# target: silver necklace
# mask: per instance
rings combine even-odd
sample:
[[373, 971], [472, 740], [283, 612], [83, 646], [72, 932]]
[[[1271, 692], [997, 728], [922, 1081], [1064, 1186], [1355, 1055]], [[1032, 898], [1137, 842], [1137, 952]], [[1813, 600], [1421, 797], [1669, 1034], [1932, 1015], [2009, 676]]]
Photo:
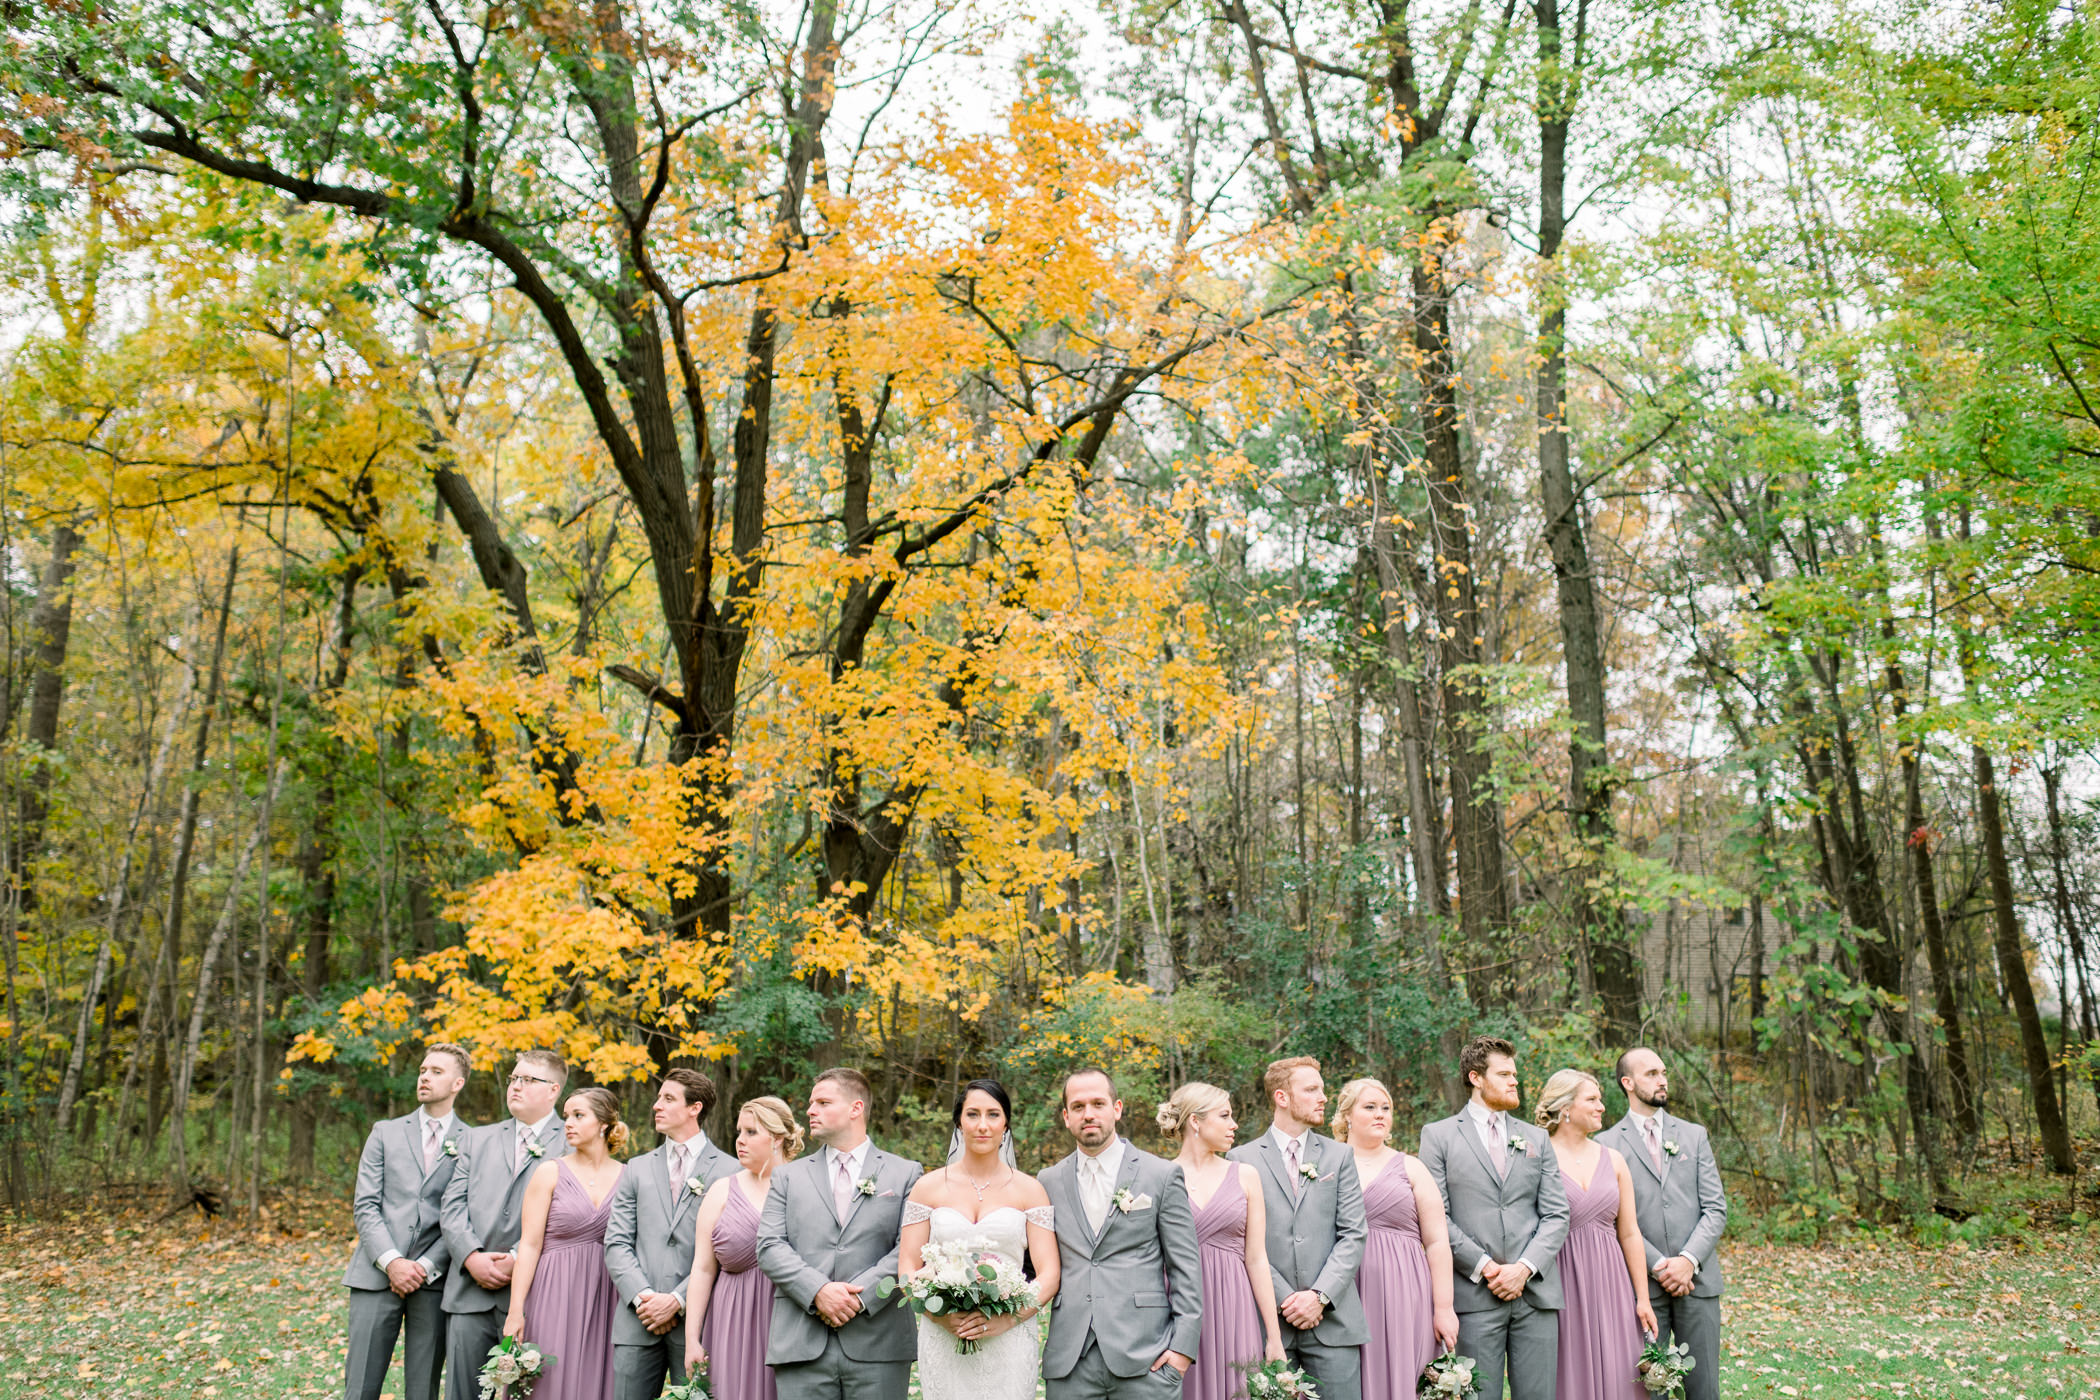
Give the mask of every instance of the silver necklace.
[[1002, 1177], [981, 1183], [957, 1170], [956, 1174], [958, 1178], [973, 1189], [978, 1205], [983, 1203], [984, 1193], [989, 1185], [1002, 1184], [1012, 1176], [1012, 1170], [1008, 1168]]

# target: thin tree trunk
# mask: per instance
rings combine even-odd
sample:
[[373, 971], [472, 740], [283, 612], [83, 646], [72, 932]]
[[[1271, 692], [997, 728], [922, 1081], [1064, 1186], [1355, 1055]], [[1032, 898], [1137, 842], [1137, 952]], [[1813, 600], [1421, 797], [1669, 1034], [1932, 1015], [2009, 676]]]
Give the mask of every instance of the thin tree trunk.
[[[56, 1131], [61, 1137], [68, 1130], [84, 1072], [94, 1010], [110, 970], [115, 941], [127, 910], [126, 899], [131, 882], [135, 847], [142, 824], [163, 782], [186, 705], [187, 686], [184, 701], [169, 717], [129, 822], [122, 846], [118, 869], [108, 895], [108, 911], [89, 981], [83, 992], [72, 1047], [63, 1074], [54, 1118]], [[141, 899], [150, 898], [150, 891], [141, 891]]]
[[237, 923], [242, 894], [257, 853], [266, 839], [274, 805], [282, 784], [286, 764], [280, 759], [271, 774], [252, 832], [240, 852], [230, 877], [226, 897], [200, 958], [197, 988], [192, 1000], [187, 1034], [177, 1068], [169, 1118], [171, 1142], [171, 1177], [178, 1191], [188, 1187], [188, 1169], [186, 1135], [188, 1103], [215, 982], [216, 965], [221, 951]]

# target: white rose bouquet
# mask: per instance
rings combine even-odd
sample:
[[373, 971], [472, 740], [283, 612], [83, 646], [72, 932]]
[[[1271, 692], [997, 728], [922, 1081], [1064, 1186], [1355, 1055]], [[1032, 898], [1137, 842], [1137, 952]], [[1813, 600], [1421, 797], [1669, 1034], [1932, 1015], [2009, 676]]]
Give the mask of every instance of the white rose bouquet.
[[[878, 1295], [886, 1299], [896, 1294], [916, 1313], [937, 1316], [976, 1312], [989, 1317], [1023, 1312], [1037, 1305], [1037, 1287], [1025, 1278], [1019, 1265], [998, 1254], [983, 1236], [927, 1243], [922, 1250], [922, 1268], [910, 1277], [886, 1278], [878, 1285]], [[980, 1350], [979, 1341], [957, 1338], [957, 1351], [966, 1355]]]
[[1417, 1383], [1417, 1396], [1429, 1400], [1471, 1400], [1479, 1394], [1479, 1384], [1475, 1373], [1476, 1364], [1472, 1358], [1450, 1350], [1438, 1357], [1425, 1368]]
[[535, 1346], [507, 1335], [492, 1349], [480, 1373], [479, 1390], [480, 1400], [527, 1400], [536, 1384], [556, 1359]]
[[1285, 1361], [1266, 1361], [1253, 1365], [1236, 1367], [1245, 1377], [1247, 1400], [1319, 1400], [1319, 1391], [1307, 1374], [1291, 1367]]
[[1647, 1393], [1663, 1397], [1667, 1400], [1681, 1400], [1685, 1392], [1685, 1377], [1696, 1365], [1687, 1343], [1676, 1342], [1666, 1347], [1658, 1341], [1649, 1341], [1640, 1354], [1636, 1364], [1637, 1380]]

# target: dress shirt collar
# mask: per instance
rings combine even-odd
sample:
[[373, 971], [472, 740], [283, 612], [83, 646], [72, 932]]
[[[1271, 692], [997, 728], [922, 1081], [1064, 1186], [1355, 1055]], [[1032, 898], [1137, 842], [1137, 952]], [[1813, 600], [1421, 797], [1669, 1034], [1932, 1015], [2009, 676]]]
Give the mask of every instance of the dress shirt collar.
[[[1087, 1159], [1097, 1164], [1110, 1182], [1114, 1181], [1119, 1172], [1125, 1148], [1125, 1141], [1118, 1134], [1101, 1151]], [[1082, 1148], [1081, 1153], [1083, 1158], [1087, 1157]]]
[[696, 1161], [703, 1155], [708, 1144], [708, 1138], [704, 1131], [697, 1128], [694, 1133], [682, 1142], [674, 1138], [666, 1137], [665, 1146], [667, 1150], [682, 1147], [689, 1163]]
[[1493, 1130], [1501, 1111], [1491, 1109], [1477, 1099], [1470, 1099], [1465, 1107], [1465, 1113], [1478, 1130], [1484, 1133]]
[[1295, 1135], [1286, 1132], [1281, 1121], [1272, 1121], [1270, 1133], [1280, 1150], [1289, 1150], [1295, 1146], [1300, 1162], [1307, 1159], [1308, 1139], [1311, 1133], [1310, 1128], [1302, 1129]]
[[518, 1127], [519, 1132], [522, 1137], [536, 1141], [541, 1140], [545, 1128], [554, 1121], [555, 1115], [551, 1113], [535, 1123], [527, 1124], [520, 1121]]
[[450, 1135], [456, 1116], [450, 1111], [440, 1117], [429, 1114], [427, 1108], [419, 1107], [416, 1113], [418, 1119], [417, 1132], [419, 1138], [429, 1132], [428, 1123], [434, 1121], [440, 1125], [440, 1137]]
[[865, 1138], [852, 1149], [844, 1151], [831, 1147], [826, 1148], [826, 1170], [829, 1177], [836, 1178], [841, 1159], [847, 1163], [849, 1175], [857, 1183], [863, 1176], [863, 1167], [871, 1146], [870, 1141]]

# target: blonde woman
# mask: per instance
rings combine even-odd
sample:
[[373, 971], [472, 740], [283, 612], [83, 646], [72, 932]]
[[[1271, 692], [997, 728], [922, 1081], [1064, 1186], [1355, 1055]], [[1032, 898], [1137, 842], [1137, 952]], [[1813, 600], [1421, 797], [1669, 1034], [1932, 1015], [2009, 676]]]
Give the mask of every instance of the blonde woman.
[[[604, 1237], [614, 1193], [624, 1169], [617, 1157], [626, 1150], [630, 1132], [620, 1116], [618, 1100], [608, 1089], [594, 1086], [571, 1094], [564, 1107], [564, 1134], [571, 1153], [533, 1168], [522, 1205], [522, 1226], [504, 1335], [522, 1337], [558, 1360], [533, 1389], [538, 1400], [610, 1400], [614, 1393], [612, 1326], [619, 1299], [605, 1260]], [[454, 1364], [480, 1365], [474, 1358], [461, 1358]]]
[[1643, 1394], [1634, 1373], [1643, 1334], [1653, 1337], [1658, 1325], [1648, 1297], [1645, 1248], [1637, 1226], [1632, 1177], [1622, 1155], [1590, 1139], [1603, 1128], [1605, 1107], [1598, 1081], [1585, 1071], [1564, 1068], [1547, 1081], [1536, 1104], [1535, 1120], [1549, 1132], [1569, 1205], [1569, 1229], [1557, 1261], [1563, 1294], [1555, 1395], [1561, 1400], [1635, 1400]]
[[1433, 1177], [1419, 1159], [1390, 1146], [1395, 1111], [1390, 1091], [1377, 1079], [1359, 1078], [1346, 1083], [1336, 1096], [1332, 1134], [1351, 1148], [1361, 1186], [1369, 1232], [1357, 1281], [1370, 1331], [1363, 1351], [1362, 1400], [1404, 1400], [1415, 1395], [1419, 1376], [1440, 1352], [1457, 1346], [1458, 1321], [1453, 1302], [1452, 1256], [1443, 1201]]
[[1202, 1306], [1199, 1354], [1182, 1377], [1183, 1400], [1228, 1400], [1246, 1390], [1236, 1367], [1285, 1357], [1265, 1242], [1265, 1202], [1255, 1167], [1227, 1160], [1224, 1154], [1233, 1146], [1237, 1129], [1228, 1093], [1207, 1083], [1182, 1085], [1157, 1111], [1156, 1120], [1164, 1134], [1181, 1142], [1176, 1160], [1186, 1185], [1199, 1247]]
[[747, 1101], [739, 1111], [734, 1149], [742, 1169], [711, 1184], [703, 1198], [694, 1227], [695, 1251], [687, 1290], [685, 1340], [687, 1375], [709, 1374], [711, 1393], [726, 1400], [775, 1400], [775, 1378], [764, 1362], [775, 1286], [757, 1264], [757, 1236], [763, 1207], [775, 1168], [798, 1155], [804, 1136], [788, 1103], [774, 1096], [764, 1096]]

